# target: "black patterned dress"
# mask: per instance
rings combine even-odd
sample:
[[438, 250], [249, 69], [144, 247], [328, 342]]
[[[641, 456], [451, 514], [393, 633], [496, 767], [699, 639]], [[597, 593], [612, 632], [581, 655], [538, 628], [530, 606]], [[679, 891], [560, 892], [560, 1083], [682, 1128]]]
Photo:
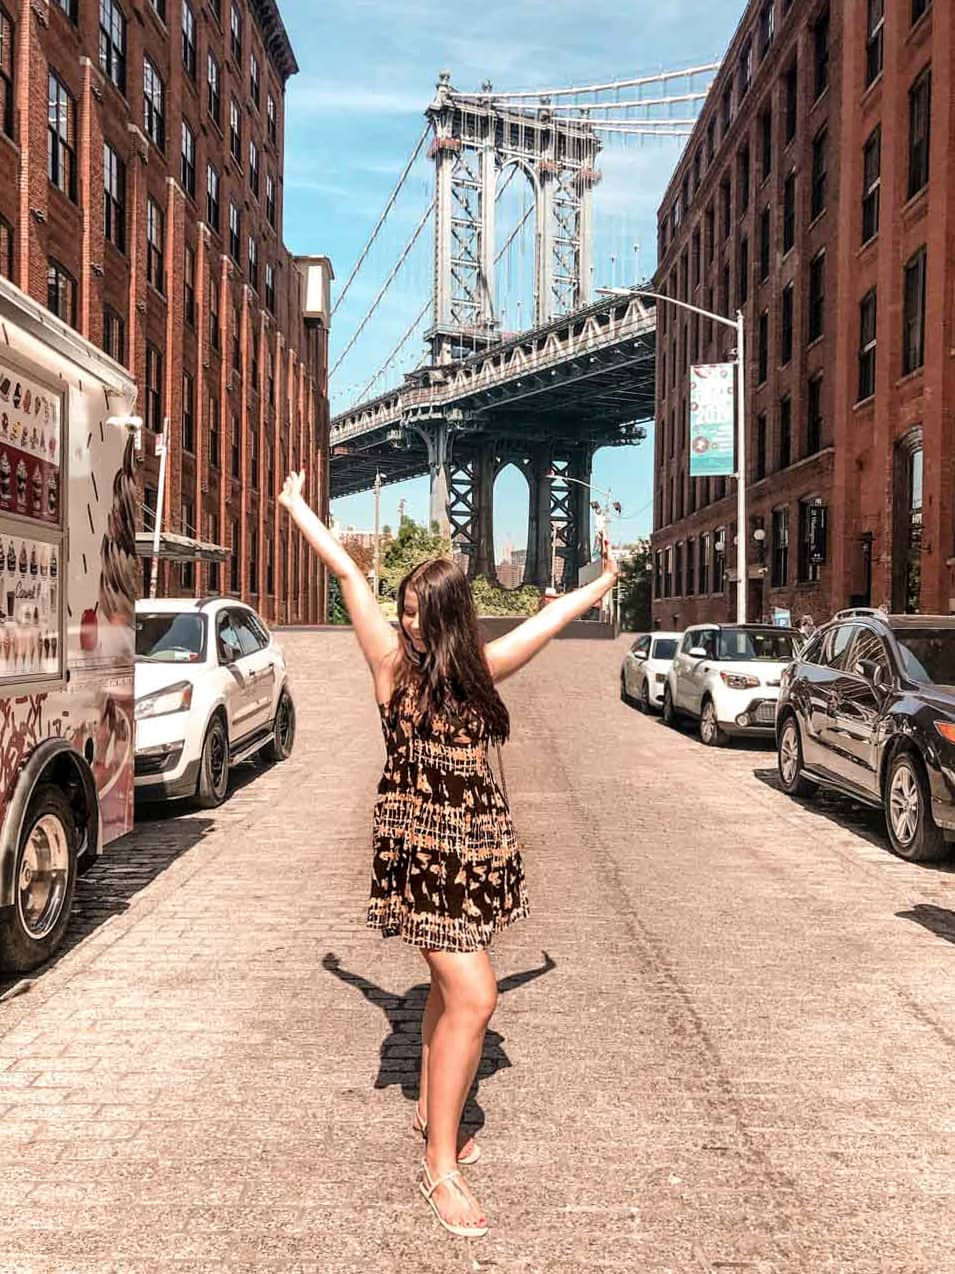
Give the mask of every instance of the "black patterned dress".
[[425, 731], [416, 717], [413, 687], [398, 691], [389, 706], [379, 704], [387, 756], [375, 806], [373, 874], [367, 924], [389, 936], [399, 935], [414, 947], [468, 953], [486, 948], [496, 932], [528, 914], [523, 869], [506, 797], [490, 769], [489, 750], [495, 745], [478, 722], [464, 728], [438, 716]]

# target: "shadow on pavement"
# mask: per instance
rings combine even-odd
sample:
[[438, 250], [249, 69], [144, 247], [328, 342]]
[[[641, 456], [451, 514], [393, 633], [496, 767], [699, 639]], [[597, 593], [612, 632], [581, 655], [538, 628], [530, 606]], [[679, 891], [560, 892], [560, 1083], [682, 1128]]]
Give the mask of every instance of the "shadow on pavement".
[[910, 920], [922, 926], [939, 937], [955, 945], [955, 913], [950, 909], [931, 904], [916, 904], [909, 910], [896, 913], [898, 918]]
[[[334, 953], [327, 953], [322, 962], [325, 969], [362, 993], [365, 999], [381, 1008], [390, 1027], [390, 1033], [381, 1044], [379, 1072], [373, 1087], [380, 1089], [395, 1085], [400, 1086], [402, 1094], [409, 1102], [416, 1102], [419, 1094], [419, 1070], [421, 1047], [421, 1019], [429, 989], [429, 983], [415, 984], [402, 995], [391, 993], [362, 976], [344, 969]], [[485, 1115], [478, 1101], [478, 1094], [481, 1081], [512, 1065], [504, 1050], [504, 1037], [490, 1028], [486, 1033], [480, 1065], [465, 1108], [462, 1123], [472, 1135], [485, 1125]], [[553, 970], [557, 963], [544, 951], [544, 964], [540, 967], [499, 979], [498, 988], [501, 995], [520, 987]]]
[[[807, 799], [789, 798], [806, 811], [855, 833], [890, 854], [882, 811], [829, 789], [820, 788], [816, 795]], [[778, 770], [774, 767], [770, 769], [754, 769], [754, 776], [769, 787], [782, 793]]]

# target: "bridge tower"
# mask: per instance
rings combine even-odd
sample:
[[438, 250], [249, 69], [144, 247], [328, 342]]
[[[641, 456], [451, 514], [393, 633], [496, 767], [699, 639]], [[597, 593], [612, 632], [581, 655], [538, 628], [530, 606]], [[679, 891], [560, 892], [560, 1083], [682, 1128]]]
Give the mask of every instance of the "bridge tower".
[[561, 117], [546, 104], [532, 108], [517, 107], [495, 100], [490, 83], [477, 95], [456, 94], [447, 72], [442, 72], [428, 114], [434, 134], [430, 153], [435, 165], [433, 324], [427, 335], [434, 364], [444, 364], [477, 352], [501, 339], [495, 309], [495, 212], [499, 174], [511, 165], [520, 168], [529, 182], [533, 196], [535, 259], [534, 282], [534, 326], [539, 326], [588, 304], [591, 298], [592, 194], [599, 177], [595, 165], [601, 142], [587, 119]]

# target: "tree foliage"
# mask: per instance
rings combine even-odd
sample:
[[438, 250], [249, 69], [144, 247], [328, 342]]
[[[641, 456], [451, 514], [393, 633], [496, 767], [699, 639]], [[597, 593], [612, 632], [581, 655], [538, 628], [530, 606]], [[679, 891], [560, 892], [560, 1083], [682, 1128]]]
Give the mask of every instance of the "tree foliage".
[[514, 590], [505, 589], [481, 575], [472, 581], [472, 593], [478, 614], [484, 616], [515, 615], [528, 615], [536, 613], [540, 602], [541, 592], [532, 585], [526, 585]]
[[652, 626], [652, 594], [651, 559], [649, 542], [643, 540], [636, 545], [632, 554], [621, 559], [619, 573], [620, 625], [624, 631], [637, 632], [649, 630]]
[[441, 556], [450, 557], [451, 549], [450, 540], [441, 536], [436, 522], [429, 529], [406, 517], [402, 522], [397, 534], [384, 552], [381, 573], [381, 590], [387, 596], [395, 597], [402, 578], [410, 571], [423, 562]]

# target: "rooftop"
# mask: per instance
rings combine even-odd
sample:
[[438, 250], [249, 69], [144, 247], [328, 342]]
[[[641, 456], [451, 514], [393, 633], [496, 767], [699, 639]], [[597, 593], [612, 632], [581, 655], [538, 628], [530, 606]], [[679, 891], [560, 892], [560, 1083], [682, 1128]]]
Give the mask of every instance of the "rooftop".
[[267, 53], [282, 76], [283, 82], [300, 70], [285, 26], [275, 0], [250, 0], [250, 6], [260, 28]]

